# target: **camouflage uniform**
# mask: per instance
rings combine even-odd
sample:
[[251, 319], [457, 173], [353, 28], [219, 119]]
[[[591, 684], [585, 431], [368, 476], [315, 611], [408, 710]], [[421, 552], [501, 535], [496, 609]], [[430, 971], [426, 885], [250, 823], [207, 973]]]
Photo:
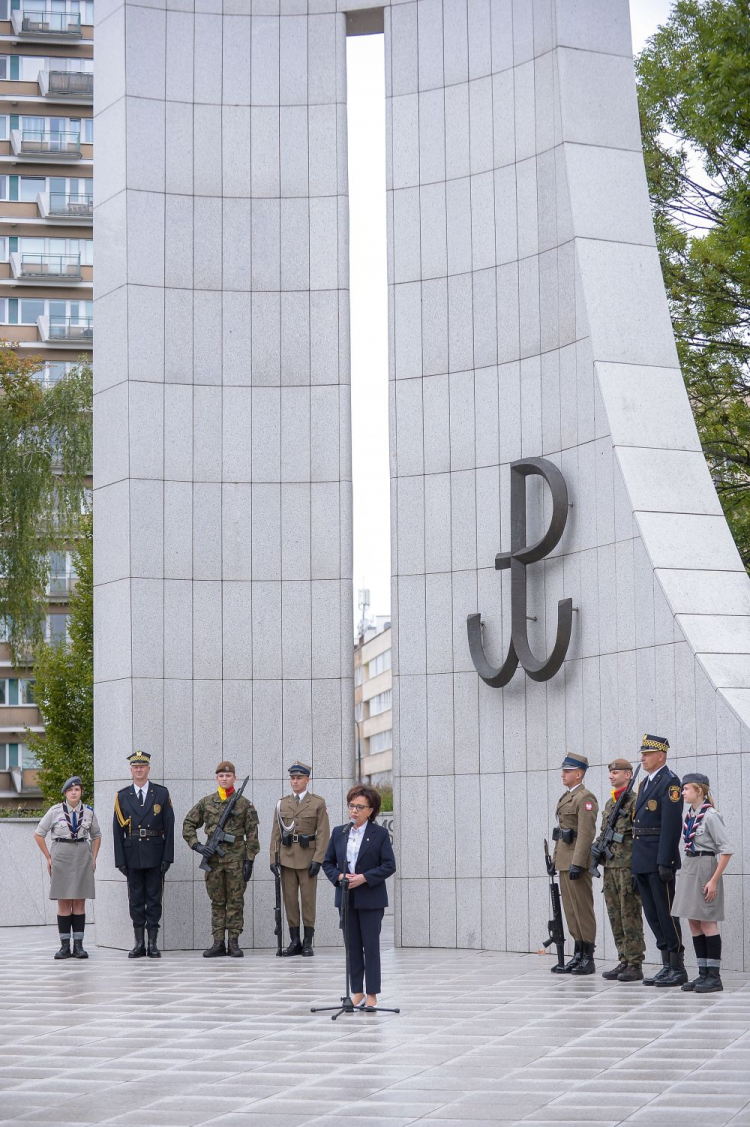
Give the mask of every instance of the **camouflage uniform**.
[[[244, 900], [246, 883], [243, 879], [243, 861], [254, 859], [259, 850], [258, 817], [256, 810], [249, 800], [241, 796], [224, 828], [226, 832], [236, 836], [235, 843], [223, 843], [224, 857], [214, 856], [209, 862], [211, 871], [206, 874], [206, 886], [212, 907], [212, 932], [215, 938], [223, 940], [225, 929], [231, 939], [239, 937], [244, 927]], [[219, 822], [224, 802], [217, 791], [201, 799], [184, 818], [183, 837], [192, 849], [197, 840], [197, 830], [203, 825], [208, 839]]]
[[[615, 826], [615, 833], [624, 835], [621, 842], [612, 841], [613, 858], [604, 862], [603, 893], [611, 927], [620, 961], [639, 968], [645, 956], [641, 898], [637, 891], [633, 891], [631, 867], [633, 847], [633, 822], [636, 794], [632, 790], [624, 804]], [[606, 826], [616, 801], [611, 797], [606, 803], [603, 813], [602, 827]]]

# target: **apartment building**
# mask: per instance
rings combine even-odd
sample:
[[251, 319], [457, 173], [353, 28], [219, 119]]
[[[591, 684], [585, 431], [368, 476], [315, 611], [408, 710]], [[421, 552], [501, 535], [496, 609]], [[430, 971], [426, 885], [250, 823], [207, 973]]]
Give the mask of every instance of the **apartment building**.
[[[93, 263], [93, 8], [92, 0], [0, 0], [0, 337], [28, 355], [39, 355], [45, 362], [39, 378], [49, 386], [82, 356], [90, 357], [93, 341], [92, 309]], [[27, 731], [43, 731], [33, 696], [33, 670], [12, 667], [7, 644], [0, 633], [0, 805], [33, 805], [39, 798], [34, 760], [26, 745]], [[52, 554], [48, 592], [47, 637], [61, 637], [67, 633], [67, 605], [74, 577], [70, 551]]]
[[357, 750], [358, 778], [363, 782], [390, 785], [392, 781], [392, 716], [391, 627], [389, 618], [381, 618], [361, 635], [354, 652], [355, 708], [355, 746]]

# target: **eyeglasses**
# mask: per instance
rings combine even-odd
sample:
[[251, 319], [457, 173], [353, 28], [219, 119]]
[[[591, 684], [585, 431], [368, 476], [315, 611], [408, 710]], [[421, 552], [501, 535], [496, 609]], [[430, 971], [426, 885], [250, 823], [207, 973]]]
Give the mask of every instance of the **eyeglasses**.
[[353, 803], [348, 803], [348, 809], [360, 812], [371, 808], [367, 805], [357, 804]]

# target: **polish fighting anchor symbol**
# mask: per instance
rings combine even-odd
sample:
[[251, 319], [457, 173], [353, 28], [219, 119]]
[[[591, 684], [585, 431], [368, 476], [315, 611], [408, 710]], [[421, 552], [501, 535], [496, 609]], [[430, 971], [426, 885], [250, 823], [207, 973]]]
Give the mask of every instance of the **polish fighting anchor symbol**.
[[[511, 479], [510, 499], [511, 551], [495, 555], [496, 570], [511, 569], [511, 639], [505, 660], [500, 668], [493, 667], [486, 658], [481, 631], [481, 613], [468, 615], [467, 624], [469, 647], [473, 663], [481, 679], [493, 688], [509, 684], [520, 662], [530, 679], [541, 682], [548, 680], [558, 672], [564, 660], [571, 637], [573, 607], [571, 598], [558, 601], [558, 620], [555, 644], [548, 659], [539, 661], [528, 644], [526, 566], [548, 556], [563, 536], [568, 513], [568, 493], [564, 477], [556, 465], [544, 458], [528, 458], [510, 463]], [[549, 528], [535, 544], [526, 545], [526, 477], [539, 474], [547, 483], [551, 492], [553, 508]]]

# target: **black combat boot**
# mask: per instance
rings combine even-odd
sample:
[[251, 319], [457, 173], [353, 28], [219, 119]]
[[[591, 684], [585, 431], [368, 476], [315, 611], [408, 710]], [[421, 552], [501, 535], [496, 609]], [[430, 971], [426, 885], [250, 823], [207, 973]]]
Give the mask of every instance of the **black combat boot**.
[[695, 979], [682, 984], [681, 989], [684, 992], [692, 992], [706, 979], [708, 972], [708, 968], [704, 965], [698, 965], [698, 977]]
[[551, 973], [562, 974], [568, 974], [572, 972], [573, 968], [577, 967], [581, 960], [582, 956], [582, 942], [576, 940], [574, 946], [574, 956], [563, 966], [556, 965], [551, 968]]
[[571, 971], [571, 975], [576, 976], [581, 976], [594, 974], [596, 969], [593, 955], [596, 946], [592, 943], [581, 942], [582, 956], [577, 966], [573, 967]]
[[55, 953], [54, 958], [56, 960], [71, 959], [71, 939], [67, 936], [60, 936], [61, 944], [60, 949]]
[[638, 982], [643, 981], [643, 973], [640, 965], [632, 964], [628, 964], [625, 970], [618, 975], [618, 981], [623, 982]]
[[670, 964], [668, 972], [665, 976], [656, 980], [654, 984], [657, 987], [672, 987], [681, 986], [689, 980], [684, 966], [683, 951], [671, 951], [669, 955]]
[[144, 939], [144, 927], [139, 927], [134, 927], [135, 944], [133, 948], [128, 954], [128, 958], [133, 959], [143, 957], [147, 955], [146, 945]]
[[79, 959], [88, 959], [89, 957], [88, 953], [83, 947], [83, 942], [82, 938], [74, 938], [73, 943], [73, 957]]
[[314, 928], [305, 926], [304, 929], [304, 936], [302, 946], [302, 952], [303, 956], [311, 957], [314, 955], [313, 944]]
[[616, 967], [602, 973], [601, 977], [604, 979], [613, 981], [618, 979], [619, 975], [625, 971], [628, 965], [626, 961], [621, 959]]
[[723, 991], [723, 985], [720, 975], [720, 967], [718, 965], [706, 967], [706, 977], [695, 985], [695, 993], [701, 994], [705, 993]]
[[244, 957], [244, 952], [239, 945], [238, 937], [233, 936], [229, 936], [228, 941], [228, 947], [227, 954], [232, 957], [239, 958]]
[[662, 968], [654, 975], [648, 978], [643, 978], [643, 986], [652, 986], [665, 977], [670, 972], [670, 967], [669, 952], [665, 950], [661, 952], [662, 964]]
[[147, 956], [151, 958], [161, 958], [161, 953], [157, 944], [158, 928], [148, 928], [148, 937]]
[[290, 927], [290, 944], [283, 952], [284, 957], [301, 955], [303, 951], [302, 943], [300, 941], [300, 931], [299, 927]]
[[227, 953], [223, 936], [223, 935], [219, 938], [214, 937], [213, 943], [211, 947], [203, 952], [203, 957], [208, 958], [212, 958], [226, 955]]

